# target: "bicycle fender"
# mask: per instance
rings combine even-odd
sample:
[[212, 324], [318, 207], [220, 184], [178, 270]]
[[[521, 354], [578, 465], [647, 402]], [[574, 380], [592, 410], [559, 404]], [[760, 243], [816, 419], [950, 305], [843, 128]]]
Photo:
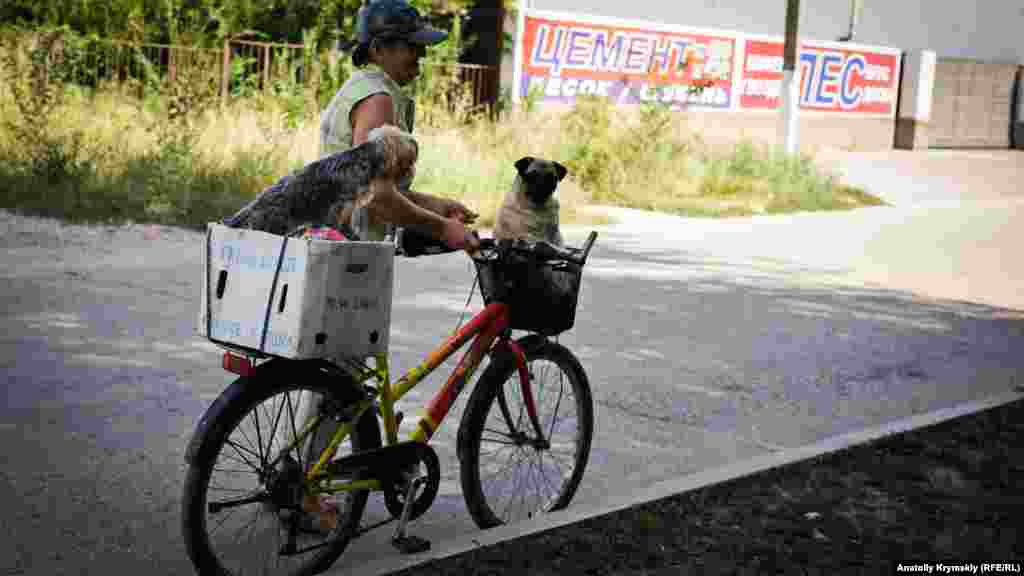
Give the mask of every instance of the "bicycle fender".
[[[274, 359], [256, 367], [252, 375], [238, 378], [227, 387], [206, 410], [196, 426], [185, 452], [185, 460], [189, 465], [193, 464], [201, 453], [207, 440], [217, 433], [212, 423], [222, 421], [222, 416], [231, 405], [245, 392], [260, 380], [272, 377], [272, 372], [283, 371], [293, 377], [303, 370], [308, 373], [302, 377], [311, 378], [319, 376], [327, 377], [345, 374], [341, 369], [327, 361], [319, 359], [298, 361], [282, 359]], [[359, 399], [356, 387], [352, 385], [352, 399]], [[338, 380], [332, 380], [335, 390], [339, 390]]]
[[207, 409], [199, 421], [188, 444], [185, 454], [185, 461], [190, 465], [194, 464], [207, 438], [211, 437], [216, 431], [212, 428], [212, 423], [221, 421], [220, 417], [225, 411], [244, 391], [247, 384], [251, 384], [251, 377], [237, 379], [223, 391]]

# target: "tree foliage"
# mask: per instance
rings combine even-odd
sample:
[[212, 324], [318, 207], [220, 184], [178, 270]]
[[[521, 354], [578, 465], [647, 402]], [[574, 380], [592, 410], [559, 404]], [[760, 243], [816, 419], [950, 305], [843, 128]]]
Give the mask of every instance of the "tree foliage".
[[[0, 22], [17, 23], [32, 26], [66, 26], [79, 34], [151, 42], [172, 42], [205, 38], [216, 39], [247, 32], [267, 41], [303, 43], [303, 31], [313, 31], [317, 44], [330, 43], [338, 37], [346, 38], [351, 36], [356, 13], [364, 0], [4, 0], [0, 5]], [[460, 12], [472, 4], [474, 0], [410, 0], [423, 13], [436, 16]]]

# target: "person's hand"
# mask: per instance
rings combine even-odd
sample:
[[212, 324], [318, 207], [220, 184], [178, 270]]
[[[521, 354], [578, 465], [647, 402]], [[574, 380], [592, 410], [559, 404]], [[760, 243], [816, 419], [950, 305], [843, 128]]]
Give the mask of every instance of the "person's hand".
[[468, 253], [472, 254], [479, 250], [479, 241], [475, 234], [471, 231], [459, 220], [455, 218], [448, 218], [445, 220], [444, 243], [453, 249], [463, 249]]
[[467, 224], [473, 223], [479, 215], [472, 211], [458, 201], [449, 199], [442, 199], [441, 209], [442, 209], [441, 215], [447, 218], [453, 218]]

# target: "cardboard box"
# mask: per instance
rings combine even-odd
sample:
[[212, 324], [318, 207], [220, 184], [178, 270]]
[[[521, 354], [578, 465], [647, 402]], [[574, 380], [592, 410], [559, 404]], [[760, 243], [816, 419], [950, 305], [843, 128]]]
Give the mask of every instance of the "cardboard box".
[[288, 238], [259, 231], [233, 228], [210, 222], [204, 252], [204, 278], [198, 332], [216, 343], [223, 343], [286, 358], [335, 358], [345, 356], [364, 357], [387, 352], [388, 347], [394, 268], [394, 244], [389, 242], [340, 242], [301, 238]]

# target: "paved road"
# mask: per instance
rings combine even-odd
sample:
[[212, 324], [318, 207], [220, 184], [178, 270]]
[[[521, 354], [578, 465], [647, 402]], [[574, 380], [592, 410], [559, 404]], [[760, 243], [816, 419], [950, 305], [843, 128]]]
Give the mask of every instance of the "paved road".
[[[902, 200], [890, 190], [895, 206], [841, 215], [811, 215], [716, 223], [625, 214], [624, 224], [605, 228], [586, 273], [576, 330], [561, 339], [581, 357], [590, 376], [597, 404], [597, 427], [592, 459], [576, 503], [597, 503], [607, 494], [1004, 391], [1021, 382], [1024, 304], [1004, 296], [1024, 293], [1022, 275], [1004, 264], [1015, 245], [1000, 244], [1022, 229], [1016, 196], [987, 198], [987, 210], [959, 195], [963, 214], [960, 221], [946, 211], [946, 230], [996, 243], [936, 243], [944, 237], [924, 214], [933, 198]], [[178, 529], [184, 444], [202, 411], [232, 379], [220, 369], [218, 352], [193, 334], [199, 275], [201, 236], [165, 228], [148, 240], [139, 227], [87, 229], [0, 215], [0, 289], [3, 295], [0, 375], [6, 382], [0, 414], [0, 447], [4, 462], [0, 492], [0, 574], [103, 574], [115, 571], [190, 574]], [[453, 255], [403, 262], [398, 269], [392, 340], [397, 369], [407, 369], [457, 322], [471, 284], [467, 259]], [[463, 395], [436, 441], [445, 477], [436, 508], [414, 525], [414, 532], [437, 540], [474, 530], [459, 494], [452, 438], [465, 400]], [[847, 168], [873, 167], [891, 183], [913, 181], [901, 158], [844, 157]], [[343, 574], [390, 548], [368, 535], [335, 568]], [[968, 285], [966, 302], [941, 280], [943, 258], [987, 283]], [[924, 296], [914, 294], [914, 281], [890, 280], [897, 290], [864, 279], [881, 268], [896, 276], [916, 266], [926, 271]], [[436, 376], [407, 402], [410, 413], [440, 387]], [[383, 509], [372, 503], [371, 517]]]

